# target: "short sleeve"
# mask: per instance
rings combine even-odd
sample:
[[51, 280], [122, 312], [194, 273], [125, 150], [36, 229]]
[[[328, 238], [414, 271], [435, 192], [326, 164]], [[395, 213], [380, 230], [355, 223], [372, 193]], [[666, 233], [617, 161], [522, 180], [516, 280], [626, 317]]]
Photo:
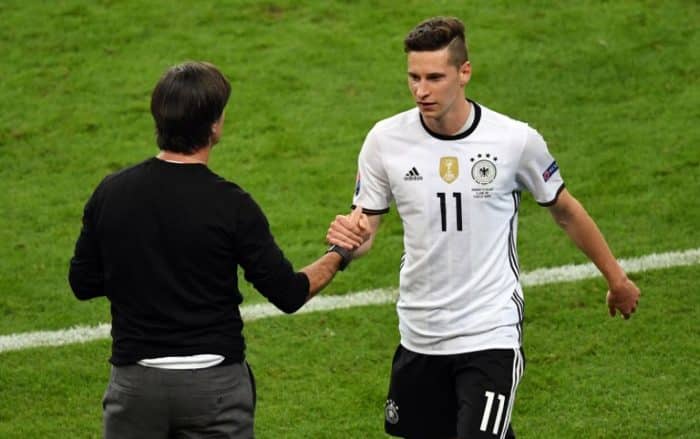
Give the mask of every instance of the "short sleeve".
[[361, 205], [366, 213], [375, 214], [380, 214], [388, 212], [392, 198], [389, 181], [385, 170], [380, 152], [379, 143], [377, 137], [376, 129], [374, 127], [368, 134], [365, 140], [360, 153], [358, 161], [358, 171], [353, 201], [353, 206]]
[[527, 127], [527, 137], [516, 175], [518, 183], [532, 193], [534, 198], [540, 205], [547, 206], [555, 203], [559, 194], [564, 187], [564, 182], [560, 172], [556, 161], [550, 153], [544, 140], [540, 134], [535, 130]]

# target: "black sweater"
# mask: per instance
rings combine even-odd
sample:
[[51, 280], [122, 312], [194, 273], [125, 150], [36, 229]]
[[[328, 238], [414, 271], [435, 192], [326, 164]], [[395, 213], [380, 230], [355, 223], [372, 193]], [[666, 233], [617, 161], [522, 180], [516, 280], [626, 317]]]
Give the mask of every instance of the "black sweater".
[[238, 288], [237, 266], [241, 266], [248, 281], [282, 311], [292, 313], [302, 306], [308, 293], [309, 281], [304, 273], [296, 273], [273, 239], [266, 217], [250, 195], [234, 184], [216, 175], [203, 165], [170, 163], [153, 158], [107, 177], [101, 182], [85, 206], [82, 228], [70, 266], [69, 280], [76, 297], [82, 300], [105, 295], [111, 302], [112, 326], [112, 355], [109, 361], [115, 365], [131, 364], [145, 358], [213, 353], [225, 356], [228, 362], [243, 360], [245, 347], [239, 306], [243, 299]]

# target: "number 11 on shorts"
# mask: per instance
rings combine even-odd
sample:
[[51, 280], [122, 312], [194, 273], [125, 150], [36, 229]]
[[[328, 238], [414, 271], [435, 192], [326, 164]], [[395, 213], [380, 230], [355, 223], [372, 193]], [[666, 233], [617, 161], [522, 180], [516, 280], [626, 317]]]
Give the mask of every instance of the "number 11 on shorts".
[[[485, 391], [486, 403], [480, 427], [480, 431], [486, 431], [488, 426], [488, 422], [491, 417], [491, 413], [493, 406], [494, 398], [496, 395], [494, 392], [489, 391]], [[497, 395], [498, 400], [498, 410], [494, 421], [492, 433], [497, 435], [500, 425], [505, 401], [505, 397], [502, 393]]]

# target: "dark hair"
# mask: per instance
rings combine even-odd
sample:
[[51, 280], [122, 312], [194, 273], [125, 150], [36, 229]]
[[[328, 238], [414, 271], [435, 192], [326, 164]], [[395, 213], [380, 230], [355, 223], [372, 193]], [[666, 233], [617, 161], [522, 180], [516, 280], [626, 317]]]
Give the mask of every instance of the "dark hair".
[[211, 126], [221, 117], [230, 95], [230, 83], [214, 65], [204, 62], [186, 62], [168, 69], [160, 79], [153, 91], [151, 98], [151, 112], [155, 122], [158, 146], [162, 150], [191, 154], [208, 144], [211, 133]]
[[468, 52], [465, 37], [465, 31], [464, 24], [458, 19], [454, 17], [433, 17], [420, 23], [408, 34], [404, 40], [404, 49], [406, 53], [414, 51], [438, 51], [448, 46], [450, 62], [458, 68], [466, 61], [468, 61]]

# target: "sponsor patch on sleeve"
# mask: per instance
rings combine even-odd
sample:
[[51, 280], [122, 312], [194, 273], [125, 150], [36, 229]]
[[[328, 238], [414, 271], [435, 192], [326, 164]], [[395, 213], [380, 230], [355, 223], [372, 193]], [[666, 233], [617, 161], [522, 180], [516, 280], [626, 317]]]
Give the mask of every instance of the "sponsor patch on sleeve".
[[545, 182], [547, 182], [558, 170], [559, 169], [557, 164], [554, 160], [543, 173], [542, 176]]

